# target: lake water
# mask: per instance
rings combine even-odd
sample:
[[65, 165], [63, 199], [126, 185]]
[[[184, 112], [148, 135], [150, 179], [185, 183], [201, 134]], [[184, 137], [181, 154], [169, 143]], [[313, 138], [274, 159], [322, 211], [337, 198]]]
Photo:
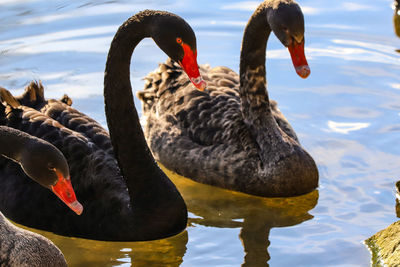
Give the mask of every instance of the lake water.
[[[397, 220], [395, 210], [395, 181], [400, 178], [400, 55], [396, 50], [400, 49], [400, 40], [393, 31], [391, 0], [347, 0], [328, 1], [298, 0], [305, 14], [306, 26], [306, 52], [312, 75], [305, 81], [296, 76], [288, 53], [273, 36], [268, 44], [267, 77], [270, 96], [278, 102], [282, 111], [293, 125], [303, 145], [316, 160], [320, 173], [320, 185], [317, 191], [301, 197], [271, 199], [254, 197], [199, 184], [166, 171], [181, 191], [189, 208], [189, 224], [186, 231], [172, 238], [150, 242], [104, 242], [64, 237], [38, 231], [54, 241], [64, 253], [70, 266], [190, 266], [370, 266], [370, 254], [362, 241]], [[224, 65], [238, 71], [241, 40], [244, 27], [258, 1], [134, 0], [96, 1], [0, 0], [0, 85], [18, 95], [31, 79], [42, 80], [46, 88], [46, 97], [59, 97], [66, 93], [74, 99], [73, 106], [105, 124], [102, 92], [103, 72], [109, 44], [118, 26], [136, 12], [147, 8], [171, 11], [185, 18], [196, 32], [198, 41], [198, 62], [215, 66]], [[144, 40], [134, 52], [132, 64], [132, 80], [134, 90], [141, 90], [143, 86], [142, 78], [167, 58], [151, 40]], [[137, 107], [141, 108], [139, 101], [135, 99]]]

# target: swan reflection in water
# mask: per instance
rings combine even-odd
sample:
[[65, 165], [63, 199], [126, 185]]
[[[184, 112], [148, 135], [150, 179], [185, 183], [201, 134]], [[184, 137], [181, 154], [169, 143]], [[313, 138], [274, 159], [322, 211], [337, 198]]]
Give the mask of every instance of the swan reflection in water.
[[[288, 198], [261, 198], [197, 183], [176, 174], [161, 166], [163, 170], [174, 183], [185, 199], [190, 213], [196, 215], [189, 219], [189, 227], [197, 225], [220, 228], [241, 228], [239, 237], [242, 243], [245, 255], [242, 266], [268, 266], [269, 255], [268, 248], [270, 244], [269, 235], [271, 228], [293, 226], [314, 218], [308, 212], [316, 206], [318, 199], [318, 190], [303, 196]], [[63, 252], [70, 266], [83, 266], [88, 265], [99, 266], [110, 265], [117, 266], [127, 264], [127, 266], [153, 266], [154, 264], [164, 266], [180, 266], [186, 253], [189, 236], [188, 230], [174, 237], [154, 241], [140, 242], [107, 242], [65, 237], [42, 231], [34, 230], [52, 240]], [[210, 242], [214, 236], [209, 236]]]
[[252, 196], [245, 194], [231, 191], [197, 183], [176, 174], [161, 166], [163, 170], [175, 184], [183, 196], [187, 205], [189, 212], [195, 215], [196, 217], [189, 216], [189, 227], [196, 224], [204, 226], [222, 228], [241, 228], [239, 237], [242, 242], [245, 254], [243, 266], [266, 266], [269, 259], [268, 246], [270, 245], [269, 234], [271, 228], [293, 226], [313, 218], [308, 212], [316, 206], [318, 199], [318, 191], [316, 190], [306, 195], [288, 198], [265, 198]]

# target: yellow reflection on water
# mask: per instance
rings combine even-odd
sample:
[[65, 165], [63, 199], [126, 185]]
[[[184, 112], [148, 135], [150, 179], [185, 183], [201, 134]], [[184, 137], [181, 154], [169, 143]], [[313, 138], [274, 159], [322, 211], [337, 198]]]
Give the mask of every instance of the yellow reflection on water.
[[303, 196], [288, 198], [262, 198], [198, 183], [178, 175], [172, 172], [160, 165], [163, 170], [175, 184], [183, 196], [190, 212], [196, 216], [195, 218], [189, 218], [189, 224], [197, 224], [214, 227], [223, 228], [241, 228], [240, 237], [244, 250], [244, 262], [242, 266], [265, 266], [270, 258], [268, 248], [270, 244], [269, 237], [269, 232], [272, 227], [281, 227], [292, 226], [313, 218], [308, 212], [316, 206], [319, 194], [317, 190]]
[[[190, 213], [196, 215], [189, 219], [189, 227], [194, 224], [220, 228], [241, 228], [239, 239], [242, 243], [244, 252], [243, 266], [265, 266], [270, 257], [268, 252], [269, 242], [269, 232], [272, 227], [282, 227], [295, 225], [314, 217], [308, 213], [317, 204], [318, 196], [318, 190], [300, 197], [286, 198], [266, 198], [256, 197], [211, 186], [201, 184], [185, 178], [174, 173], [161, 166], [164, 172], [168, 175], [178, 188], [185, 200]], [[59, 236], [48, 232], [22, 227], [38, 233], [50, 239], [61, 249], [65, 256], [69, 266], [179, 266], [182, 262], [187, 249], [187, 244], [190, 237], [187, 230], [176, 236], [160, 240], [144, 242], [107, 242]], [[214, 237], [211, 233], [209, 237], [211, 241]], [[230, 238], [237, 240], [237, 236]]]
[[182, 263], [184, 255], [186, 251], [186, 245], [188, 241], [188, 233], [185, 231], [176, 236], [165, 239], [145, 242], [109, 242], [99, 241], [77, 238], [66, 237], [47, 232], [29, 228], [23, 227], [24, 228], [42, 235], [53, 241], [62, 251], [70, 267], [77, 266], [165, 266], [169, 267], [178, 266]]

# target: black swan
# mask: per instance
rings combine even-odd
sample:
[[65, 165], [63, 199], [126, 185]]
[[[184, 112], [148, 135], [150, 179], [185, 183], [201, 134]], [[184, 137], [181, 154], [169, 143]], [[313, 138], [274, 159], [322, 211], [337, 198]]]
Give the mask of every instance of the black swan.
[[216, 67], [200, 66], [201, 73], [207, 84], [208, 92], [195, 90], [178, 66], [169, 60], [155, 71], [147, 76], [145, 89], [137, 95], [143, 102], [143, 114], [146, 119], [145, 134], [148, 143], [156, 159], [169, 169], [196, 181], [263, 197], [294, 196], [310, 192], [318, 186], [318, 170], [312, 157], [302, 148], [294, 131], [277, 106], [276, 102], [269, 100], [266, 88], [266, 72], [265, 68], [266, 46], [269, 35], [272, 30], [280, 41], [289, 49], [296, 72], [305, 79], [310, 72], [304, 53], [304, 19], [300, 7], [292, 0], [267, 0], [260, 4], [250, 19], [245, 29], [240, 60], [240, 76], [227, 67]]
[[[196, 41], [194, 33], [191, 28], [182, 18], [168, 12], [145, 10], [129, 18], [118, 30], [111, 44], [105, 69], [104, 88], [105, 109], [110, 135], [97, 122], [69, 106], [70, 100], [66, 95], [62, 100], [45, 100], [42, 85], [38, 83], [31, 83], [24, 94], [14, 100], [19, 104], [6, 113], [6, 124], [48, 141], [61, 150], [70, 167], [71, 178], [75, 191], [85, 210], [79, 218], [65, 211], [63, 206], [46, 204], [46, 210], [40, 214], [32, 211], [48, 201], [49, 196], [45, 190], [33, 184], [20, 186], [26, 182], [21, 172], [15, 169], [11, 162], [1, 162], [0, 167], [0, 176], [14, 176], [11, 182], [0, 181], [0, 191], [9, 193], [0, 195], [0, 209], [5, 211], [5, 215], [22, 224], [62, 234], [104, 240], [132, 241], [158, 239], [176, 234], [185, 229], [187, 221], [187, 210], [183, 199], [174, 185], [157, 165], [147, 145], [134, 104], [130, 79], [130, 68], [131, 56], [136, 45], [145, 37], [151, 37], [166, 54], [184, 67], [193, 83], [200, 89], [204, 89], [204, 83], [199, 73], [196, 56]], [[35, 198], [26, 204], [24, 198]], [[25, 197], [16, 197], [17, 192]]]
[[[22, 168], [29, 177], [43, 186], [55, 191], [54, 186], [58, 189], [56, 195], [64, 198], [63, 201], [71, 207], [78, 213], [82, 213], [82, 206], [77, 202], [69, 180], [69, 171], [67, 163], [61, 152], [49, 143], [20, 131], [4, 126], [0, 126], [0, 154], [7, 157], [20, 164]], [[0, 258], [1, 266], [30, 266], [35, 267], [44, 266], [68, 266], [61, 251], [49, 240], [40, 235], [17, 227], [8, 221], [0, 211]], [[62, 179], [67, 181], [59, 182]], [[8, 179], [6, 176], [2, 179]], [[69, 196], [66, 200], [65, 196]], [[46, 208], [44, 204], [42, 208]], [[59, 187], [62, 191], [58, 190]]]

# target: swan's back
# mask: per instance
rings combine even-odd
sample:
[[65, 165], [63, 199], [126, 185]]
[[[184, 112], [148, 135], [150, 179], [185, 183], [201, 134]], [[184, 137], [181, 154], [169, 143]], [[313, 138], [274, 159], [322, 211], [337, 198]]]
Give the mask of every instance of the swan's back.
[[12, 224], [0, 213], [0, 258], [1, 266], [36, 267], [56, 267], [67, 266], [64, 256], [60, 250], [49, 240], [40, 235], [17, 227]]
[[[148, 119], [147, 123], [153, 119], [157, 120], [161, 117], [164, 118], [156, 123], [169, 122], [177, 128], [180, 133], [199, 145], [208, 146], [222, 144], [235, 145], [240, 144], [253, 146], [252, 138], [244, 121], [240, 108], [239, 85], [239, 75], [232, 70], [223, 66], [212, 68], [207, 65], [201, 65], [200, 70], [203, 78], [207, 83], [207, 91], [203, 92], [196, 90], [178, 64], [168, 59], [165, 64], [160, 64], [159, 68], [145, 77], [146, 82], [144, 90], [138, 93], [138, 97], [143, 101], [143, 116]], [[287, 120], [277, 107], [276, 101], [271, 100], [271, 109], [278, 124], [285, 133], [298, 142], [297, 136]], [[154, 125], [146, 125], [145, 130], [146, 138], [151, 139], [156, 133], [151, 129]]]
[[101, 149], [107, 151], [110, 155], [114, 156], [112, 149], [112, 145], [108, 133], [99, 123], [88, 116], [71, 107], [72, 101], [66, 94], [59, 100], [52, 99], [46, 100], [44, 96], [44, 88], [41, 82], [31, 82], [26, 88], [23, 94], [14, 98], [23, 106], [27, 106], [39, 111], [44, 115], [60, 123], [64, 127], [82, 135], [95, 144]]

